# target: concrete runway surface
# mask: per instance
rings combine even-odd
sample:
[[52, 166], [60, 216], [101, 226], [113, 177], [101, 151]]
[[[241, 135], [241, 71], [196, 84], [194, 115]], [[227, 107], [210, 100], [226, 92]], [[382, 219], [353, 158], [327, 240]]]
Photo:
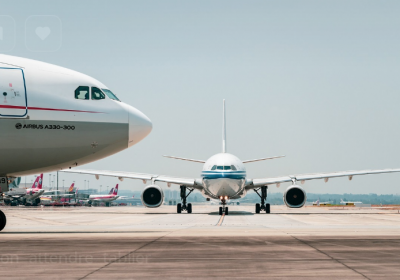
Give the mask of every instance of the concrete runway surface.
[[194, 214], [175, 214], [175, 206], [163, 206], [157, 209], [148, 209], [141, 207], [26, 208], [22, 207], [2, 208], [8, 219], [7, 227], [0, 234], [0, 279], [142, 279], [147, 278], [160, 279], [253, 279], [257, 278], [280, 279], [373, 279], [400, 279], [400, 217], [399, 210], [388, 208], [369, 208], [363, 209], [347, 208], [307, 207], [300, 209], [289, 209], [283, 206], [271, 206], [272, 214], [254, 214], [254, 206], [229, 206], [229, 216], [220, 217], [217, 212], [218, 206], [204, 206], [194, 205]]

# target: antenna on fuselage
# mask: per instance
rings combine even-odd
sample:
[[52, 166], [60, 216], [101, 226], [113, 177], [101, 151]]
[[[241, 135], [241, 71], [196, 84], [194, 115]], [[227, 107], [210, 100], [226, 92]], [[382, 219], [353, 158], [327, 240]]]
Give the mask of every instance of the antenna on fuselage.
[[225, 153], [226, 153], [226, 121], [225, 104], [225, 99], [223, 99], [223, 133], [222, 131], [223, 136], [222, 147], [222, 152]]

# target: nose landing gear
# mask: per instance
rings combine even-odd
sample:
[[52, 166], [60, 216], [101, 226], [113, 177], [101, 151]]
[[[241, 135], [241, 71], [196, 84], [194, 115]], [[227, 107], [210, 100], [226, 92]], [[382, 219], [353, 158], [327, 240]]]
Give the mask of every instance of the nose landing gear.
[[186, 196], [186, 191], [187, 187], [183, 185], [181, 185], [180, 188], [180, 194], [182, 202], [177, 204], [177, 213], [181, 213], [183, 211], [187, 211], [187, 213], [192, 213], [192, 204], [190, 203], [186, 204], [186, 200], [188, 196], [192, 193], [194, 189], [189, 189], [189, 192]]
[[228, 215], [229, 211], [228, 212], [228, 207], [226, 207], [226, 199], [222, 197], [220, 198], [221, 200], [222, 207], [219, 207], [219, 215], [226, 214], [224, 215]]
[[[257, 203], [255, 206], [255, 211], [258, 215], [261, 211], [265, 211], [265, 213], [269, 214], [270, 212], [270, 204], [265, 202], [267, 198], [267, 192], [268, 186], [262, 186], [262, 187], [258, 189], [254, 189], [254, 190], [258, 195], [261, 199], [261, 204]], [[261, 190], [261, 194], [257, 191]]]

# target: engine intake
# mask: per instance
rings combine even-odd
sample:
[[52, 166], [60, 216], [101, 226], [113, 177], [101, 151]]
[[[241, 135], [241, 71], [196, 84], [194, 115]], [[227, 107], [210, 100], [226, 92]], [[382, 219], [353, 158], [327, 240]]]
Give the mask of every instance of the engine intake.
[[283, 196], [284, 203], [289, 207], [292, 208], [298, 208], [303, 207], [306, 201], [306, 193], [304, 189], [298, 185], [293, 185], [286, 189], [286, 190]]
[[161, 203], [162, 205], [164, 199], [164, 195], [162, 189], [157, 185], [148, 185], [143, 191], [141, 196], [141, 200], [144, 206], [151, 208], [155, 208], [161, 206]]

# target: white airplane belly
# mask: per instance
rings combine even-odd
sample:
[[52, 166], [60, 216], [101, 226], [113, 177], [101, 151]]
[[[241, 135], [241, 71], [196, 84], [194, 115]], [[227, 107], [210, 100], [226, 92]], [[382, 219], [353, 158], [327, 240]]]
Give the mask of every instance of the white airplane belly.
[[215, 178], [217, 179], [203, 179], [203, 184], [205, 189], [208, 194], [215, 198], [223, 197], [227, 196], [230, 198], [234, 197], [243, 190], [245, 182], [245, 180], [243, 179], [220, 178]]

